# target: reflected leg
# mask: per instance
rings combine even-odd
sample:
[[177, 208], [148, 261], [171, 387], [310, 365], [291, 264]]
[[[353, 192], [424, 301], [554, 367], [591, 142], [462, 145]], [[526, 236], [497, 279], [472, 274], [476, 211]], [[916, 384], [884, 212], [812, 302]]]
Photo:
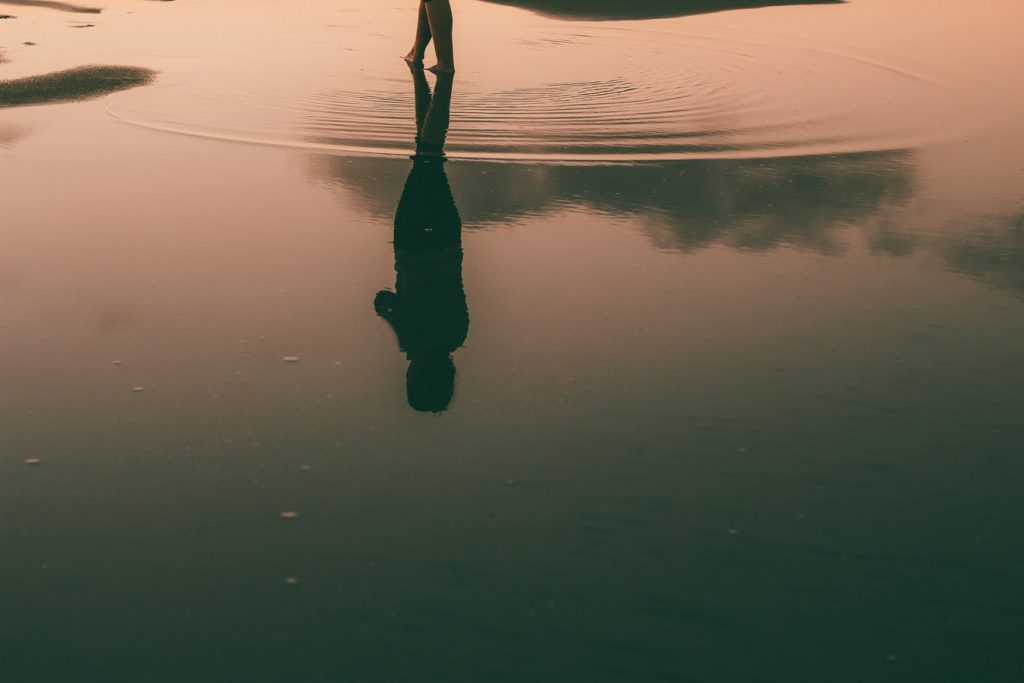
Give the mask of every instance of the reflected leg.
[[443, 150], [450, 123], [450, 107], [454, 78], [452, 74], [441, 72], [438, 76], [433, 95], [430, 101], [423, 120], [418, 122], [419, 126], [419, 134], [417, 154], [443, 156]]
[[432, 102], [432, 96], [428, 82], [422, 69], [413, 69], [412, 74], [414, 86], [414, 93], [416, 124], [416, 141], [420, 139], [425, 121]]

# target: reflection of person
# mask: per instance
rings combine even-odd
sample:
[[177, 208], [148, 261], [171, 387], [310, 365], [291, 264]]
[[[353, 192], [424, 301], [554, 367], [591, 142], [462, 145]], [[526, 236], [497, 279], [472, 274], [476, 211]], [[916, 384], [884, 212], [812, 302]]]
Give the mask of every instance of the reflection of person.
[[428, 69], [436, 73], [454, 73], [455, 69], [452, 31], [453, 19], [449, 0], [420, 0], [416, 33], [413, 46], [404, 58], [409, 65], [415, 68], [422, 68], [426, 49], [433, 38], [437, 64]]
[[448, 126], [452, 81], [452, 75], [441, 74], [432, 96], [423, 72], [413, 69], [416, 98], [417, 124], [416, 154], [399, 203], [394, 223], [394, 241], [396, 280], [395, 291], [385, 290], [377, 293], [374, 303], [376, 313], [390, 323], [410, 363], [407, 374], [407, 396], [410, 406], [419, 411], [440, 413], [448, 407], [454, 392], [455, 368], [451, 354], [464, 343], [468, 333], [469, 319], [462, 279], [461, 221], [445, 173], [443, 148]]

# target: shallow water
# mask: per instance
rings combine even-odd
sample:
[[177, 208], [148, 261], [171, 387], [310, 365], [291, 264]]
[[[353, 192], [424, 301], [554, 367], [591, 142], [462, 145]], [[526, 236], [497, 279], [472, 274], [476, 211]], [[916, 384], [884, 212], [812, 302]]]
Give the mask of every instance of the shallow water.
[[[569, 25], [483, 4], [471, 4], [464, 13], [460, 53], [469, 67], [461, 71], [455, 103], [460, 124], [446, 151], [453, 158], [565, 162], [651, 161], [717, 157], [745, 158], [897, 149], [964, 134], [975, 123], [958, 119], [954, 74], [948, 69], [825, 39], [812, 33], [799, 36], [690, 18], [654, 22], [579, 22]], [[307, 51], [276, 53], [240, 72], [238, 59], [193, 75], [182, 87], [142, 93], [120, 100], [111, 111], [124, 120], [165, 130], [339, 152], [406, 155], [412, 111], [409, 85], [377, 43], [349, 45], [336, 36], [358, 34], [366, 13], [323, 12], [339, 22], [311, 28], [314, 44], [332, 54], [312, 68]], [[375, 12], [387, 35], [400, 35], [407, 19], [407, 9]]]
[[[854, 2], [763, 8], [631, 21], [567, 19], [475, 0], [456, 4], [459, 57], [443, 173], [413, 163], [414, 81], [397, 56], [407, 49], [411, 1], [255, 3], [120, 1], [94, 16], [1, 2], [0, 79], [21, 78], [96, 63], [159, 70], [154, 84], [88, 102], [0, 110], [0, 536], [7, 554], [0, 568], [0, 681], [42, 681], [1012, 681], [1021, 673], [1015, 651], [1024, 620], [1020, 581], [1024, 346], [1024, 133], [1018, 121], [1021, 5], [1002, 1]], [[437, 415], [412, 409], [416, 382], [414, 347], [454, 345], [455, 393]], [[453, 234], [424, 257], [394, 229], [411, 210]], [[434, 326], [412, 315], [393, 330], [381, 314], [379, 291], [394, 290], [412, 308], [441, 311]]]

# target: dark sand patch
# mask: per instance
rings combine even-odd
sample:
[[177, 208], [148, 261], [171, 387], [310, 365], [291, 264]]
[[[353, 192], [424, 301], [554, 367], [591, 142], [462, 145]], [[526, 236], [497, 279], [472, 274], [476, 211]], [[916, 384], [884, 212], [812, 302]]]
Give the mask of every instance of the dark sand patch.
[[650, 0], [641, 3], [636, 0], [484, 0], [492, 3], [523, 8], [543, 15], [565, 19], [586, 20], [620, 20], [666, 18], [731, 10], [790, 5], [839, 4], [846, 0]]
[[46, 0], [3, 0], [3, 4], [12, 5], [18, 5], [53, 9], [61, 11], [77, 13], [86, 13], [97, 14], [102, 12], [102, 8], [98, 8], [82, 6], [69, 3]]
[[66, 102], [92, 98], [119, 91], [148, 84], [157, 74], [152, 70], [136, 67], [112, 66], [84, 66], [63, 71], [26, 78], [0, 81], [0, 108], [7, 107]]

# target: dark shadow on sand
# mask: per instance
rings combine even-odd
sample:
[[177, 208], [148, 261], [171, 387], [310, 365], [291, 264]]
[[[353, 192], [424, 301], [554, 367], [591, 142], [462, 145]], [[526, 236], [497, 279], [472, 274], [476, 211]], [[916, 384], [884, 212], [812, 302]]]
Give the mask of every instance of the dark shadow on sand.
[[4, 0], [2, 4], [45, 8], [74, 13], [79, 13], [98, 14], [102, 12], [102, 8], [89, 7], [68, 3], [45, 0]]
[[574, 20], [630, 20], [668, 18], [732, 10], [795, 5], [842, 4], [845, 0], [616, 0], [483, 0], [491, 3], [523, 8], [550, 17]]
[[0, 108], [76, 101], [98, 97], [111, 93], [148, 84], [155, 78], [156, 72], [145, 68], [117, 66], [85, 66], [27, 78], [0, 81]]

